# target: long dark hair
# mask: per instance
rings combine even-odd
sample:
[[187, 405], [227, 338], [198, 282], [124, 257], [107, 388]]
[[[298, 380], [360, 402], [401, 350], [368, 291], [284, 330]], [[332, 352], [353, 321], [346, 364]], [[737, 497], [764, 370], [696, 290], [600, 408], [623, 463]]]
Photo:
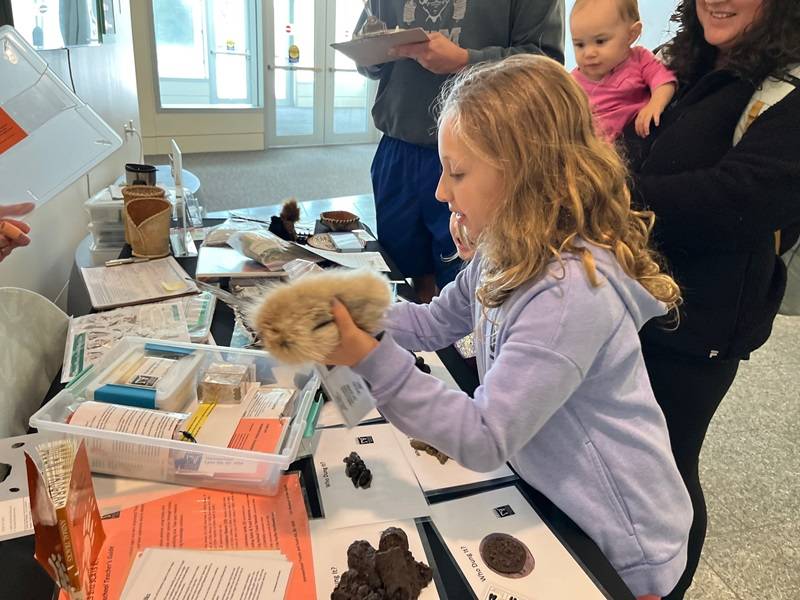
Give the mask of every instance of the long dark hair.
[[[791, 64], [800, 63], [800, 0], [763, 0], [760, 18], [745, 31], [734, 48], [728, 53], [720, 66], [757, 85], [769, 75], [784, 73]], [[669, 65], [682, 83], [691, 83], [714, 67], [718, 50], [706, 42], [696, 11], [696, 0], [682, 0], [670, 20], [679, 24], [678, 33], [665, 49]]]

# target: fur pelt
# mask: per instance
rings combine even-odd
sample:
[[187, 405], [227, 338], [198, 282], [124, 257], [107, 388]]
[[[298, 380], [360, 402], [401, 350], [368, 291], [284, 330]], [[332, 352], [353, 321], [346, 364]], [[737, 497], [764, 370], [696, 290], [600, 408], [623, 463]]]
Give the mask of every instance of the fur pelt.
[[365, 270], [332, 269], [321, 273], [308, 274], [293, 282], [278, 285], [268, 290], [254, 312], [252, 320], [256, 330], [260, 332], [263, 347], [281, 361], [292, 364], [310, 361], [321, 362], [334, 351], [340, 342], [339, 330], [332, 318], [331, 303], [334, 297], [345, 305], [359, 328], [373, 334], [380, 331], [384, 314], [391, 301], [391, 292], [387, 279], [376, 272]]

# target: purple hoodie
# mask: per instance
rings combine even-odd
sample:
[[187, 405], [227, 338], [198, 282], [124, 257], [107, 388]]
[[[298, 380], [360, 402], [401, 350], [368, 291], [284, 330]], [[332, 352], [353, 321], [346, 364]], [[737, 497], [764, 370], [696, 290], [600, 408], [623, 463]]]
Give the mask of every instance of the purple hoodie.
[[[592, 247], [601, 286], [592, 287], [577, 256], [563, 255], [564, 271], [554, 262], [548, 275], [522, 285], [497, 309], [489, 310], [489, 320], [483, 318], [475, 294], [481, 275], [480, 255], [428, 306], [401, 302], [390, 309], [385, 334], [378, 347], [353, 368], [370, 383], [379, 409], [402, 432], [426, 441], [472, 470], [489, 471], [509, 461], [521, 477], [555, 503], [595, 541], [635, 595], [667, 595], [677, 582], [686, 565], [686, 547], [692, 516], [690, 499], [672, 457], [665, 419], [651, 391], [637, 332], [649, 319], [665, 313], [664, 305], [652, 297], [638, 282], [626, 275], [610, 252]], [[403, 349], [436, 351], [473, 332], [481, 383], [472, 398], [415, 369], [413, 356]]]

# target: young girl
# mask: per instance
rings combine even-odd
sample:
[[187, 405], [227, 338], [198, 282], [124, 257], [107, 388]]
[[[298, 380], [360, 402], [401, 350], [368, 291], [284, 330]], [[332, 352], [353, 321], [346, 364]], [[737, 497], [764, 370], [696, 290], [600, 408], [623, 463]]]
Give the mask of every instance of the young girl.
[[630, 47], [641, 35], [642, 26], [639, 15], [637, 0], [576, 0], [570, 16], [570, 27], [575, 55], [578, 66], [572, 73], [588, 95], [599, 123], [608, 139], [615, 139], [632, 119], [636, 119], [635, 127], [638, 134], [643, 137], [649, 134], [651, 121], [658, 127], [661, 114], [673, 97], [676, 87], [676, 77], [648, 50], [640, 46]]
[[[684, 568], [691, 511], [689, 498], [672, 458], [665, 422], [649, 385], [636, 332], [647, 321], [676, 307], [680, 293], [674, 281], [660, 270], [654, 254], [647, 247], [651, 215], [631, 212], [625, 167], [613, 148], [594, 134], [590, 109], [580, 88], [558, 63], [542, 56], [518, 55], [459, 74], [446, 96], [439, 120], [439, 149], [443, 170], [437, 192], [478, 247], [473, 259], [430, 305], [399, 303], [389, 311], [384, 335], [379, 341], [356, 327], [343, 304], [334, 301], [332, 310], [342, 342], [327, 362], [348, 365], [368, 381], [381, 412], [399, 429], [436, 447], [469, 469], [488, 472], [509, 460], [520, 476], [560, 507], [596, 542], [636, 596], [654, 598], [670, 592]], [[474, 330], [481, 384], [472, 398], [415, 369], [413, 356], [404, 349], [433, 350], [444, 347]]]

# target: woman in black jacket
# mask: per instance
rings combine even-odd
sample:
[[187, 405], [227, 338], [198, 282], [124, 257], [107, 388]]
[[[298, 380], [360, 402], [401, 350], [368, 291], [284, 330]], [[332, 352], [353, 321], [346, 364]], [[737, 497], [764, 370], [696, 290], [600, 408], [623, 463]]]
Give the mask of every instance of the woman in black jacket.
[[776, 255], [774, 231], [781, 230], [784, 244], [796, 239], [800, 220], [800, 89], [795, 90], [755, 120], [735, 148], [732, 144], [735, 126], [758, 85], [769, 75], [785, 76], [791, 66], [800, 62], [800, 2], [793, 0], [682, 0], [672, 19], [680, 24], [677, 35], [665, 50], [668, 64], [679, 78], [679, 89], [672, 106], [663, 115], [661, 125], [641, 141], [630, 126], [624, 136], [631, 164], [634, 205], [655, 211], [654, 239], [683, 291], [684, 299], [679, 326], [673, 332], [654, 322], [644, 328], [641, 337], [646, 363], [655, 395], [665, 414], [675, 457], [693, 501], [695, 518], [690, 536], [687, 570], [669, 599], [683, 598], [697, 567], [705, 536], [707, 517], [698, 471], [699, 454], [711, 417], [732, 383], [740, 362], [767, 340], [785, 288], [785, 267]]

